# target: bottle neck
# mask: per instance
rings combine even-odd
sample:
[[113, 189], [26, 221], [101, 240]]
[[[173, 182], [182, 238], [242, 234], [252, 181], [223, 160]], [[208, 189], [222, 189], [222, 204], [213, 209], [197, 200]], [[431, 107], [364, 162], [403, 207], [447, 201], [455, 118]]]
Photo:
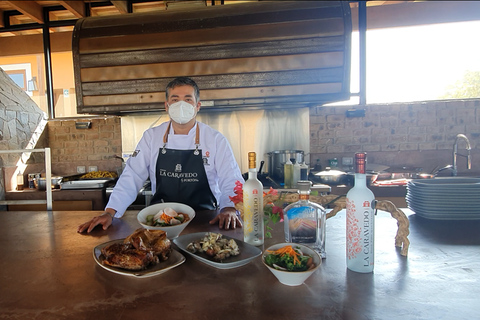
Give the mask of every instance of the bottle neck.
[[248, 177], [248, 179], [256, 179], [257, 177], [257, 172], [256, 168], [249, 168]]
[[303, 200], [305, 201], [309, 200], [309, 193], [300, 193], [299, 196], [299, 200]]
[[355, 187], [359, 186], [361, 187], [366, 186], [366, 174], [362, 173], [355, 173]]

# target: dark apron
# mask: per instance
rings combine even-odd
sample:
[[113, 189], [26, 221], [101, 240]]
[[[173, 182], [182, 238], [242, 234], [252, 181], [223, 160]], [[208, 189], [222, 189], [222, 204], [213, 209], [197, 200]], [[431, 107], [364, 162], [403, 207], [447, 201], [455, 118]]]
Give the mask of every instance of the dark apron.
[[164, 146], [160, 149], [156, 164], [156, 191], [151, 200], [151, 204], [163, 202], [177, 202], [187, 204], [197, 211], [202, 210], [214, 210], [217, 206], [216, 200], [210, 188], [203, 162], [201, 149], [198, 149], [199, 145], [199, 131], [197, 123], [196, 142], [196, 150], [184, 150], [166, 149], [166, 144], [168, 140], [168, 134], [170, 130], [171, 123], [170, 122], [164, 137]]

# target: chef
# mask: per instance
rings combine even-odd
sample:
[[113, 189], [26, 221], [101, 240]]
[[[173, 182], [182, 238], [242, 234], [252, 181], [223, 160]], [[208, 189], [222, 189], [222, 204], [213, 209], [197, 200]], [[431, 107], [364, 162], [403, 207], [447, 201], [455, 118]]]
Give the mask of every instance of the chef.
[[229, 197], [234, 195], [235, 181], [244, 181], [230, 145], [224, 135], [195, 119], [201, 105], [198, 86], [191, 78], [181, 77], [173, 80], [167, 85], [165, 107], [171, 120], [145, 131], [134, 152], [127, 162], [125, 168], [112, 192], [104, 213], [79, 226], [77, 232], [90, 232], [98, 225], [102, 225], [104, 230], [110, 226], [114, 218], [121, 218], [129, 205], [136, 199], [138, 191], [150, 177], [153, 194], [151, 203], [168, 202], [179, 202], [189, 205], [196, 210], [213, 210], [219, 208], [219, 213], [210, 223], [218, 223], [220, 228], [229, 229], [243, 226]]

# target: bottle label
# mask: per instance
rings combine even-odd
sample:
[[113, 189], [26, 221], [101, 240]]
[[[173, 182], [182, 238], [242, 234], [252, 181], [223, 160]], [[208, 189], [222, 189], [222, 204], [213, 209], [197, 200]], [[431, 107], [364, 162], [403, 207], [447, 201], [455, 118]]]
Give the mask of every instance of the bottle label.
[[261, 202], [258, 196], [253, 196], [258, 194], [258, 190], [254, 189], [251, 196], [245, 197], [244, 206], [245, 206], [244, 211], [245, 215], [244, 224], [244, 232], [248, 234], [254, 234], [255, 238], [262, 238], [260, 233], [264, 231], [261, 230], [261, 226], [260, 219], [262, 218], [261, 213]]
[[373, 247], [373, 221], [370, 220], [373, 215], [370, 201], [365, 201], [361, 202], [361, 207], [357, 208], [354, 201], [348, 198], [347, 198], [346, 203], [347, 219], [346, 223], [347, 249], [347, 259], [350, 260], [360, 258], [364, 261], [363, 265], [366, 267], [373, 263], [373, 252], [371, 252]]
[[291, 242], [300, 243], [315, 243], [317, 238], [317, 222], [315, 218], [315, 209], [310, 207], [299, 207], [290, 209], [287, 213], [289, 230]]

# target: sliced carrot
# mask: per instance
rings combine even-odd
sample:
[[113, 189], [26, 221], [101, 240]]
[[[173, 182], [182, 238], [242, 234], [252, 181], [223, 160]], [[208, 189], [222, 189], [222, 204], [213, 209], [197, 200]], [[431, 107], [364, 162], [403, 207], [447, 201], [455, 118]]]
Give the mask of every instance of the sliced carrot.
[[286, 254], [292, 256], [294, 260], [294, 264], [299, 263], [297, 264], [301, 264], [301, 263], [298, 257], [299, 255], [296, 251], [292, 246], [287, 246], [283, 247], [274, 251], [270, 250], [267, 250], [267, 252], [277, 255], [283, 256]]

